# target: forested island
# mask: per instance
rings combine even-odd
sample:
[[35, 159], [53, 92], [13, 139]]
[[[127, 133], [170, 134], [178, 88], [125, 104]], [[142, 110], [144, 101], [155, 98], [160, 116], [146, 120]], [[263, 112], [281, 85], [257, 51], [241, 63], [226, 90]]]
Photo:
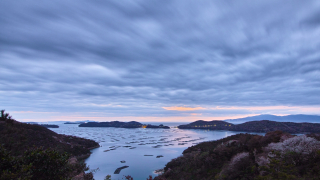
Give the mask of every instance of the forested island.
[[81, 127], [108, 127], [125, 128], [155, 128], [170, 129], [170, 127], [168, 126], [163, 126], [162, 124], [158, 126], [147, 124], [149, 125], [145, 125], [141, 123], [135, 121], [125, 122], [116, 121], [112, 121], [110, 122], [93, 122], [83, 123], [78, 126]]
[[1, 160], [0, 165], [0, 179], [29, 179], [33, 180], [44, 179], [70, 179], [74, 177], [85, 179], [93, 179], [92, 173], [87, 174], [83, 173], [88, 169], [82, 160], [90, 155], [90, 150], [99, 146], [99, 144], [95, 141], [73, 136], [58, 134], [44, 127], [38, 125], [22, 123], [15, 120], [2, 110], [0, 120], [0, 156]]
[[145, 125], [145, 128], [157, 128], [166, 129], [170, 129], [170, 127], [168, 126], [163, 126], [161, 123], [159, 126], [153, 125], [147, 124], [149, 125]]
[[199, 120], [186, 125], [179, 125], [178, 128], [181, 129], [198, 129], [221, 130], [235, 131], [250, 132], [260, 132], [265, 133], [267, 132], [280, 130], [281, 131], [291, 133], [319, 133], [320, 131], [320, 124], [318, 123], [304, 123], [282, 122], [278, 122], [266, 120], [245, 122], [245, 123], [240, 124], [234, 124], [223, 121], [207, 121]]

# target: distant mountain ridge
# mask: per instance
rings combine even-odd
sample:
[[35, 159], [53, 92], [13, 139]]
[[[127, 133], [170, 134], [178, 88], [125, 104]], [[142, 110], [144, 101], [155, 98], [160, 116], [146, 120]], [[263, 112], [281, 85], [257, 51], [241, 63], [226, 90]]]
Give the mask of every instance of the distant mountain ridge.
[[233, 119], [223, 120], [226, 122], [232, 123], [234, 124], [238, 124], [246, 122], [263, 120], [267, 120], [279, 122], [291, 122], [300, 123], [304, 122], [315, 123], [320, 123], [320, 116], [318, 115], [307, 115], [301, 114], [295, 115], [279, 116], [267, 114], [261, 114], [263, 115], [252, 116], [243, 118]]

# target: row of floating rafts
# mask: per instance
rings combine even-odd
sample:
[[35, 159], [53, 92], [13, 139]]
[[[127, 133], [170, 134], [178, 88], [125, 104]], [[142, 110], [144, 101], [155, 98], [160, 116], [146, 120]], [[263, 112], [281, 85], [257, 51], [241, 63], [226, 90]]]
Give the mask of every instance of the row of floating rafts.
[[148, 144], [158, 144], [155, 142], [151, 142], [153, 143], [145, 143]]
[[111, 149], [107, 150], [104, 150], [104, 152], [107, 152], [111, 150], [115, 150], [120, 147], [122, 146], [113, 146], [109, 147]]
[[[215, 127], [217, 125], [196, 125], [193, 127], [210, 127], [214, 126]], [[227, 124], [224, 126], [230, 126], [232, 125], [227, 125]]]
[[[191, 142], [199, 140], [204, 139], [203, 137], [197, 138], [199, 139], [194, 139], [186, 141], [179, 141], [182, 139], [187, 138], [191, 138], [190, 136], [186, 136], [186, 137], [175, 138], [174, 140], [168, 141], [163, 141], [169, 138], [163, 138], [158, 141], [159, 142], [153, 142], [157, 140], [148, 140], [152, 142], [150, 143], [141, 143], [137, 145], [141, 145], [152, 144], [163, 143], [168, 143], [174, 141], [178, 141], [182, 142], [177, 144], [180, 145], [184, 145], [188, 143], [186, 142]], [[134, 143], [138, 143], [140, 142], [138, 141], [133, 141], [135, 142], [126, 142], [126, 144]], [[158, 148], [162, 146], [163, 145], [159, 145], [155, 146], [151, 146], [154, 148]], [[139, 139], [146, 139], [155, 138], [153, 137], [146, 137], [142, 138]], [[103, 151], [106, 152], [111, 150], [114, 150], [118, 147], [114, 148], [110, 147], [112, 149]], [[122, 146], [125, 147], [132, 147], [130, 148], [128, 149], [134, 149], [137, 147], [126, 146]], [[167, 144], [163, 146], [171, 146], [169, 145], [173, 146], [175, 144]], [[133, 135], [129, 136], [131, 137], [131, 138], [136, 136]], [[199, 144], [197, 143], [192, 143], [195, 144]], [[145, 142], [143, 141], [139, 141], [142, 142]], [[166, 136], [161, 136], [164, 137]]]
[[166, 146], [173, 146], [175, 144], [165, 144], [167, 145], [163, 145]]
[[[115, 150], [120, 147], [122, 146], [112, 146], [108, 148], [110, 148], [109, 150], [105, 150], [102, 152], [107, 152], [113, 150]], [[136, 147], [127, 146], [123, 146], [121, 147], [125, 147], [131, 149], [135, 149]]]
[[178, 143], [178, 145], [184, 145], [189, 143]]
[[152, 146], [152, 148], [159, 148], [163, 146], [161, 145], [155, 145], [157, 146]]
[[[164, 157], [162, 156], [164, 155], [160, 155], [156, 156], [156, 158]], [[146, 156], [154, 156], [152, 155], [143, 155]]]

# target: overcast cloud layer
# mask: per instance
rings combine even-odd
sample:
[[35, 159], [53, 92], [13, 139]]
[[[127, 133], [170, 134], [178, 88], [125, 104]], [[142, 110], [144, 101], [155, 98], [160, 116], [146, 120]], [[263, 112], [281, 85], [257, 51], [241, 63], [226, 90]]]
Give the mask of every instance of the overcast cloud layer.
[[191, 1], [179, 0], [157, 1], [143, 0], [121, 1], [116, 0], [104, 1], [67, 1], [63, 0], [49, 1], [22, 1], [1, 0], [0, 6], [0, 108], [11, 112], [17, 120], [73, 120], [77, 119], [116, 120], [175, 120], [218, 119], [255, 114], [320, 114], [320, 1], [285, 0], [241, 1], [229, 0], [213, 1], [207, 0]]

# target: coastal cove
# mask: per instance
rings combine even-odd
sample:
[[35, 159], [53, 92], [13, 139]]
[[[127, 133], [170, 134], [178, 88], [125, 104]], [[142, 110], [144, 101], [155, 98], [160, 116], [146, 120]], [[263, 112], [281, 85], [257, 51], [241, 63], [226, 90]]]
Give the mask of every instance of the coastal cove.
[[[137, 129], [127, 128], [101, 127], [80, 127], [76, 124], [59, 124], [60, 128], [50, 128], [51, 130], [60, 134], [72, 135], [94, 140], [99, 143], [101, 147], [91, 150], [92, 153], [86, 162], [90, 169], [95, 169], [99, 168], [99, 170], [94, 173], [94, 178], [99, 180], [104, 178], [107, 174], [111, 175], [112, 179], [122, 179], [124, 175], [130, 175], [135, 179], [144, 179], [151, 175], [154, 177], [158, 175], [153, 172], [158, 169], [162, 169], [169, 161], [182, 155], [182, 152], [186, 149], [201, 142], [221, 139], [233, 135], [241, 133], [242, 132], [201, 130], [190, 130], [173, 128], [180, 124], [168, 123], [164, 123], [162, 124], [170, 126], [170, 129], [145, 129], [141, 128]], [[122, 170], [121, 170], [119, 174], [114, 174], [115, 170], [124, 166], [130, 166]], [[262, 135], [265, 133], [253, 133]], [[125, 163], [121, 163], [120, 161], [125, 161]]]

